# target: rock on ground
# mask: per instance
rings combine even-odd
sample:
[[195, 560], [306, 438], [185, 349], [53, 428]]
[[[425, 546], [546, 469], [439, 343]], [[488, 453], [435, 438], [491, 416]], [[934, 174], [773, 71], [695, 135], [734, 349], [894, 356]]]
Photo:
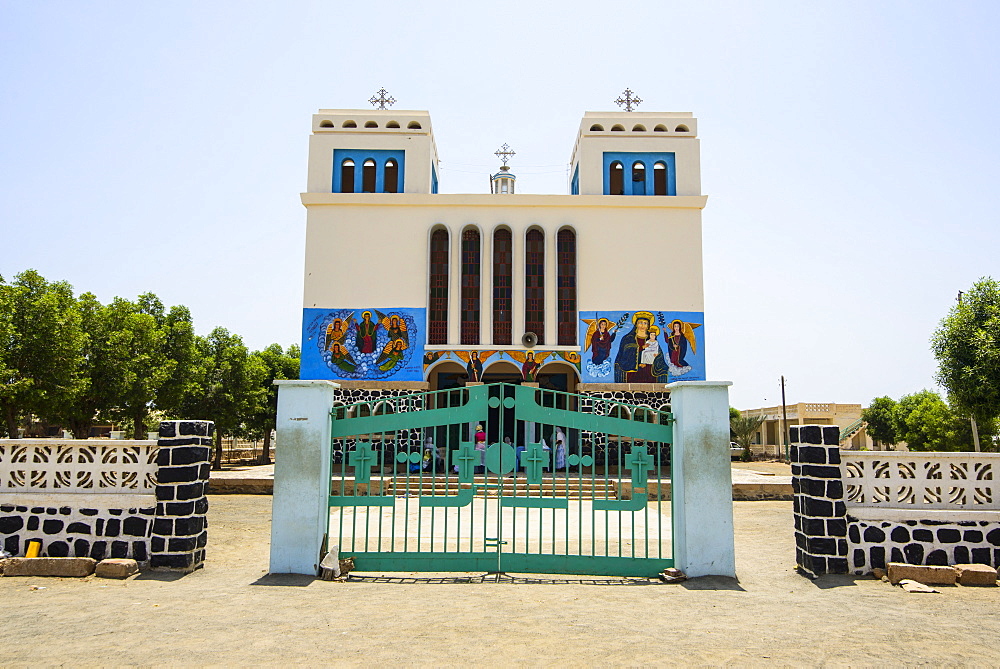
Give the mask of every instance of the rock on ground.
[[893, 562], [888, 564], [888, 579], [894, 586], [904, 579], [910, 579], [924, 584], [941, 585], [955, 585], [958, 573], [955, 569], [949, 566], [938, 566], [914, 565]]
[[66, 577], [84, 577], [93, 573], [97, 562], [93, 558], [57, 557], [25, 558], [16, 557], [6, 559], [3, 570], [4, 576], [43, 576]]
[[978, 564], [959, 564], [954, 566], [958, 576], [958, 581], [962, 586], [973, 585], [996, 586], [998, 573], [996, 569], [988, 565]]
[[112, 558], [103, 560], [97, 564], [95, 571], [96, 576], [103, 578], [108, 578], [123, 579], [138, 572], [138, 564], [136, 560], [132, 559], [120, 559]]

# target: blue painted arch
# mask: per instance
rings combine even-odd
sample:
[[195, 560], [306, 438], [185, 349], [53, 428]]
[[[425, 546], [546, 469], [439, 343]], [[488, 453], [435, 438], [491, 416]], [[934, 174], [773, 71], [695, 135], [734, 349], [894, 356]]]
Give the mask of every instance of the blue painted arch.
[[405, 151], [399, 150], [347, 149], [335, 149], [333, 156], [332, 192], [337, 193], [345, 192], [342, 182], [342, 165], [347, 160], [352, 160], [354, 164], [354, 190], [347, 192], [361, 193], [363, 184], [363, 166], [366, 160], [371, 160], [375, 161], [376, 176], [374, 193], [386, 193], [385, 178], [386, 165], [389, 160], [394, 160], [397, 165], [397, 187], [395, 192], [404, 193], [404, 161]]
[[[624, 189], [623, 195], [654, 195], [654, 168], [657, 163], [664, 163], [667, 172], [666, 179], [666, 195], [672, 196], [676, 194], [676, 183], [675, 154], [671, 152], [604, 152], [602, 166], [603, 174], [603, 194], [610, 195], [610, 168], [613, 163], [618, 162], [623, 165]], [[641, 164], [646, 177], [642, 183], [634, 183], [632, 179], [633, 167], [637, 163]]]

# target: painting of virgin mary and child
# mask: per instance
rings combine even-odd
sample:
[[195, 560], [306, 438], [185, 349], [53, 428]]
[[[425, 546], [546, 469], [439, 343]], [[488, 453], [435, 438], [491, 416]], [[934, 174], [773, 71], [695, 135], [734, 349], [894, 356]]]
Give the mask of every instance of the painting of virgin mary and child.
[[[610, 320], [619, 314], [604, 316], [595, 312], [595, 318], [581, 319], [588, 326], [584, 337], [585, 369], [587, 380], [622, 383], [667, 383], [680, 377], [691, 379], [704, 377], [704, 367], [696, 357], [698, 344], [694, 330], [702, 325], [678, 318], [668, 321], [664, 313], [644, 311], [622, 313], [616, 323]], [[685, 313], [676, 315], [691, 316]]]

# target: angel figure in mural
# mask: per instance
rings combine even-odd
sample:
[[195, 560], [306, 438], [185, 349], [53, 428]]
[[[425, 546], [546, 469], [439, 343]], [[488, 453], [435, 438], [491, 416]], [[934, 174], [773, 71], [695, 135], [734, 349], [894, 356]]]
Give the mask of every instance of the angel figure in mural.
[[[668, 383], [668, 366], [650, 329], [654, 321], [652, 313], [647, 311], [640, 311], [632, 315], [633, 329], [622, 338], [614, 364], [614, 377], [616, 383]], [[648, 357], [652, 362], [643, 362], [643, 352], [648, 347], [652, 348], [655, 344], [657, 353]]]
[[495, 354], [495, 351], [455, 351], [454, 354], [465, 363], [469, 381], [476, 382], [481, 382], [484, 368], [484, 364], [491, 356]]
[[690, 372], [692, 368], [685, 359], [689, 347], [692, 354], [697, 354], [697, 345], [694, 330], [702, 324], [684, 322], [680, 320], [673, 320], [670, 324], [670, 331], [666, 338], [669, 372], [671, 376], [680, 376]]
[[404, 358], [407, 347], [407, 343], [401, 339], [395, 339], [389, 341], [383, 348], [380, 357], [376, 360], [376, 364], [381, 371], [386, 372], [398, 365]]
[[596, 366], [603, 364], [610, 356], [612, 345], [617, 335], [617, 324], [611, 324], [607, 318], [599, 318], [597, 319], [582, 319], [584, 323], [588, 324], [588, 329], [585, 336], [584, 352], [592, 350], [591, 363]]
[[409, 345], [409, 337], [405, 321], [397, 314], [393, 314], [386, 316], [379, 312], [375, 312], [379, 314], [379, 323], [384, 328], [388, 335], [390, 341], [403, 340], [408, 348]]
[[347, 333], [353, 322], [353, 317], [349, 317], [346, 322], [340, 318], [334, 318], [332, 322], [326, 328], [324, 344], [324, 350], [331, 350], [332, 344], [337, 343], [343, 345]]
[[356, 369], [356, 364], [347, 348], [340, 342], [334, 341], [330, 346], [330, 363], [347, 373], [353, 373]]
[[364, 311], [362, 314], [362, 321], [357, 323], [356, 328], [355, 341], [355, 345], [359, 353], [366, 354], [374, 353], [376, 342], [376, 332], [378, 327], [378, 323], [372, 321], [372, 315], [371, 311]]
[[522, 379], [527, 382], [537, 382], [537, 373], [540, 367], [545, 360], [553, 352], [541, 352], [527, 351], [523, 352], [517, 351], [509, 351], [508, 355], [521, 364]]

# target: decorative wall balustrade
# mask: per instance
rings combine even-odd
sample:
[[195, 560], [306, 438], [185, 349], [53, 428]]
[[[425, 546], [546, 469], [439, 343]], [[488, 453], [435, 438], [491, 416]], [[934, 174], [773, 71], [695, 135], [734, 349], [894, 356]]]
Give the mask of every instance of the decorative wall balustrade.
[[844, 500], [848, 508], [883, 508], [921, 510], [1000, 510], [1000, 486], [994, 475], [1000, 471], [1000, 454], [959, 452], [955, 453], [885, 452], [841, 451], [841, 471], [844, 488]]
[[156, 485], [156, 455], [159, 447], [152, 441], [17, 439], [19, 440], [0, 440], [0, 493], [27, 492], [155, 494]]

